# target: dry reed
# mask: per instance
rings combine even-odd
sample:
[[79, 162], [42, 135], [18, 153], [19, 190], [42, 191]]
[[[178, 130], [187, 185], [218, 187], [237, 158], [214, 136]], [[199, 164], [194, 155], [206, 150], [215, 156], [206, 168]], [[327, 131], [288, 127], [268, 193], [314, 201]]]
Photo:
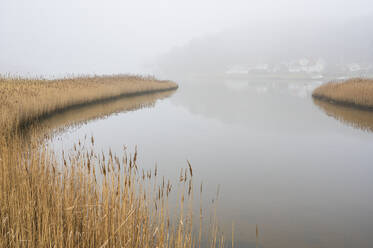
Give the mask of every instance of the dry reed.
[[[134, 77], [115, 76], [58, 80], [50, 81], [0, 78], [1, 101], [0, 170], [0, 247], [151, 247], [199, 247], [201, 235], [193, 230], [193, 212], [190, 206], [193, 198], [192, 168], [189, 162], [178, 183], [180, 189], [180, 208], [177, 215], [171, 216], [168, 201], [169, 195], [174, 187], [170, 182], [163, 179], [159, 184], [157, 180], [157, 170], [144, 172], [137, 164], [137, 154], [118, 157], [110, 151], [106, 154], [98, 154], [94, 152], [94, 137], [87, 141], [79, 141], [72, 152], [58, 156], [36, 138], [25, 143], [25, 139], [19, 136], [18, 128], [31, 128], [30, 123], [35, 123], [40, 118], [74, 106], [118, 96], [164, 90], [178, 87], [173, 82], [159, 82], [153, 79]], [[222, 247], [225, 239], [218, 237], [217, 227], [212, 226], [214, 236], [206, 238], [210, 247]], [[31, 137], [38, 137], [37, 126], [32, 126]]]
[[373, 109], [373, 80], [371, 79], [354, 78], [343, 82], [330, 82], [326, 84], [322, 85], [314, 90], [312, 95], [315, 98], [343, 105], [352, 106], [364, 109]]
[[14, 78], [0, 77], [0, 100], [1, 104], [0, 117], [0, 127], [12, 128], [22, 126], [26, 126], [33, 121], [74, 106], [81, 106], [90, 103], [125, 96], [175, 89], [177, 88], [177, 84], [170, 81], [160, 81], [153, 78], [147, 77], [116, 75], [118, 76], [102, 76], [88, 77], [70, 78], [54, 80]]

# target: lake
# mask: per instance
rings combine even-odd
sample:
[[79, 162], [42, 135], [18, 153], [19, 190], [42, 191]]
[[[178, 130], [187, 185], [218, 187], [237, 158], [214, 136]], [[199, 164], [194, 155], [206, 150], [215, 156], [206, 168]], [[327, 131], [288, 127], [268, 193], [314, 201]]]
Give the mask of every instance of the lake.
[[73, 125], [56, 134], [49, 142], [58, 149], [70, 150], [78, 140], [93, 134], [97, 151], [112, 149], [113, 153], [122, 154], [124, 144], [132, 153], [137, 146], [140, 167], [153, 169], [156, 163], [161, 175], [176, 181], [181, 168], [186, 168], [188, 159], [192, 165], [195, 183], [204, 185], [203, 205], [208, 207], [220, 187], [217, 213], [220, 225], [229, 240], [233, 222], [236, 247], [256, 247], [256, 225], [258, 225], [258, 247], [373, 247], [373, 117], [373, 113], [344, 108], [314, 101], [311, 96], [312, 90], [324, 82], [315, 80], [258, 79], [240, 78], [208, 77], [175, 79], [181, 85], [177, 92], [119, 100], [114, 107], [107, 103], [75, 110], [53, 120], [60, 125], [71, 125], [70, 116], [75, 116], [75, 121], [90, 120], [79, 125]]

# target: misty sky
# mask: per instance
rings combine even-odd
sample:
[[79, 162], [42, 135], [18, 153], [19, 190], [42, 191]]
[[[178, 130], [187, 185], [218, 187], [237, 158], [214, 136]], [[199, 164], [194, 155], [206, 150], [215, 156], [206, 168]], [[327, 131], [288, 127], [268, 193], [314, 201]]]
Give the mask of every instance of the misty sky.
[[1, 0], [0, 5], [0, 73], [10, 72], [23, 74], [28, 73], [42, 75], [62, 75], [66, 73], [151, 73], [155, 59], [176, 46], [182, 46], [193, 38], [225, 30], [261, 20], [273, 21], [274, 25], [278, 19], [316, 19], [326, 21], [341, 19], [345, 19], [373, 14], [373, 1], [369, 0], [260, 0], [232, 0], [228, 1], [208, 0], [203, 1], [199, 0], [180, 1], [174, 0], [142, 0], [132, 1], [108, 0], [104, 1], [94, 0], [68, 0], [62, 1], [40, 0]]

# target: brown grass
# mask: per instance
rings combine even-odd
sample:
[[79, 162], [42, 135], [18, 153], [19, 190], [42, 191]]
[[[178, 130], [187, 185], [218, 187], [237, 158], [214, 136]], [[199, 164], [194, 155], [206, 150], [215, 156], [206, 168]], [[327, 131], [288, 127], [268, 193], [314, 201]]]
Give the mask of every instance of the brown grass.
[[[161, 82], [145, 78], [116, 76], [57, 80], [51, 81], [0, 78], [1, 104], [0, 168], [0, 247], [197, 247], [201, 242], [201, 235], [193, 230], [193, 212], [192, 207], [193, 196], [192, 169], [190, 163], [176, 186], [165, 180], [157, 180], [157, 170], [149, 171], [142, 171], [137, 164], [137, 154], [119, 157], [111, 152], [100, 154], [94, 152], [94, 138], [77, 142], [73, 152], [58, 156], [51, 150], [38, 141], [38, 125], [29, 126], [41, 118], [71, 107], [123, 95], [134, 94], [175, 88], [176, 84], [169, 82]], [[180, 209], [172, 216], [168, 201], [169, 195], [175, 187], [179, 188]], [[213, 226], [214, 235], [204, 238], [209, 247], [224, 246], [224, 240], [217, 236], [217, 227]], [[27, 128], [35, 139], [25, 142], [24, 138], [19, 136], [18, 128]]]
[[26, 125], [37, 118], [42, 118], [46, 116], [73, 106], [77, 106], [112, 98], [115, 98], [127, 95], [133, 95], [165, 90], [176, 89], [178, 85], [173, 82], [167, 81], [160, 81], [153, 78], [149, 78], [134, 76], [125, 76], [120, 75], [116, 76], [106, 76], [84, 77], [55, 80], [45, 80], [41, 79], [37, 80], [29, 79], [0, 77], [0, 100], [2, 107], [0, 111], [0, 127], [6, 126], [9, 128], [19, 127], [21, 125]]
[[312, 95], [315, 98], [343, 105], [351, 106], [364, 109], [373, 109], [373, 79], [354, 78], [343, 82], [330, 82], [319, 87], [315, 89]]

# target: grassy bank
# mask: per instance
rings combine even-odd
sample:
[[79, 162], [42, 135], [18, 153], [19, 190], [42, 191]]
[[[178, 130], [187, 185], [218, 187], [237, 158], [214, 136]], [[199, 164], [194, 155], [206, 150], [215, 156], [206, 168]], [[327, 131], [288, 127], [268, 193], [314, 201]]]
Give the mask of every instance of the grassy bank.
[[[199, 247], [200, 243], [207, 240], [210, 248], [220, 246], [225, 242], [219, 237], [217, 226], [210, 227], [207, 236], [202, 237], [202, 228], [196, 233], [193, 228], [193, 214], [192, 205], [194, 193], [192, 179], [193, 170], [190, 166], [182, 172], [176, 185], [167, 180], [158, 178], [157, 170], [143, 172], [137, 163], [137, 154], [119, 157], [111, 152], [96, 154], [94, 148], [95, 144], [94, 137], [90, 137], [85, 140], [78, 140], [73, 152], [65, 152], [60, 156], [35, 138], [27, 141], [18, 135], [17, 128], [28, 128], [31, 137], [39, 136], [37, 121], [72, 108], [125, 95], [143, 94], [148, 92], [168, 90], [177, 87], [173, 82], [162, 82], [148, 78], [116, 76], [110, 77], [79, 78], [49, 81], [0, 78], [1, 123], [0, 153], [0, 247]], [[176, 189], [180, 199], [177, 211], [171, 211], [168, 202], [169, 194]], [[199, 220], [202, 224], [202, 208]], [[88, 112], [89, 118], [93, 118], [92, 113]]]
[[354, 78], [343, 82], [330, 82], [326, 84], [322, 85], [314, 90], [312, 96], [317, 99], [327, 101], [332, 103], [364, 109], [373, 110], [373, 79]]
[[169, 81], [161, 81], [151, 78], [132, 76], [123, 76], [106, 76], [84, 77], [56, 80], [40, 80], [9, 78], [0, 77], [0, 101], [2, 105], [0, 116], [0, 126], [8, 128], [6, 129], [27, 125], [36, 119], [41, 119], [47, 116], [66, 109], [104, 100], [126, 96], [168, 90], [177, 88], [177, 84]]

